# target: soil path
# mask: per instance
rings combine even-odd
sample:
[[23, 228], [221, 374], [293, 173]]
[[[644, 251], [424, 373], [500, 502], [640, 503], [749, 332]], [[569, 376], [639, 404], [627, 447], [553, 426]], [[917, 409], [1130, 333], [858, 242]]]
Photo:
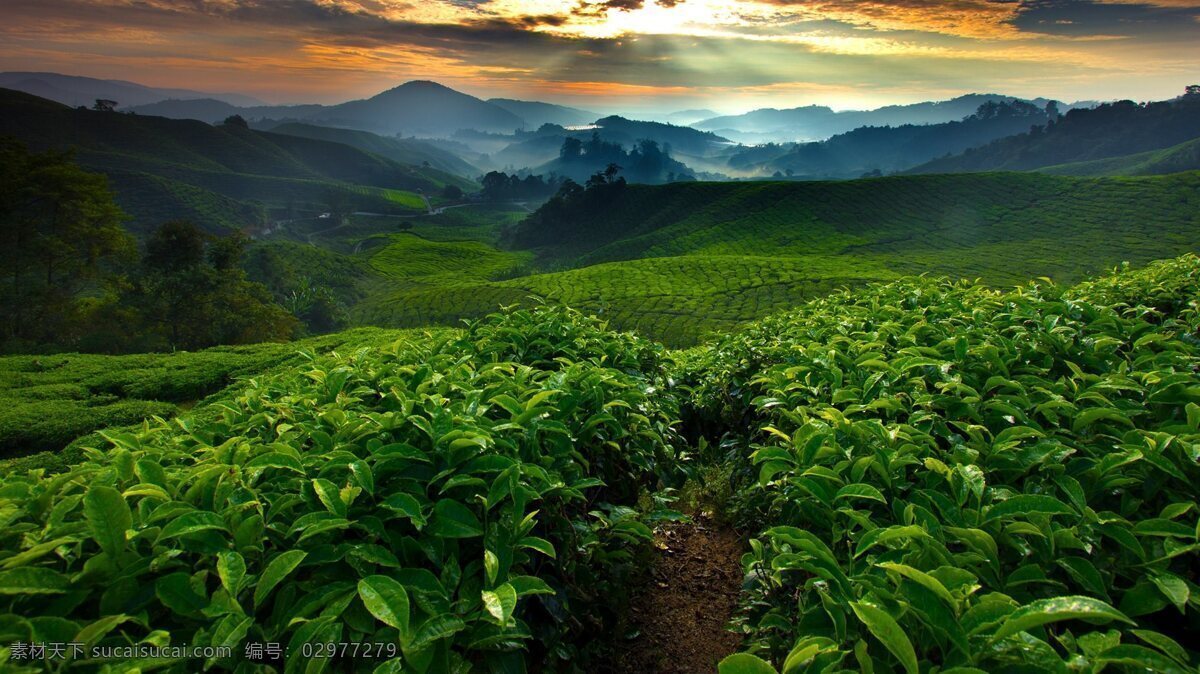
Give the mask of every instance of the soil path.
[[742, 582], [740, 559], [744, 549], [737, 533], [706, 518], [698, 517], [692, 522], [676, 524], [665, 529], [658, 537], [659, 554], [647, 583], [634, 594], [630, 611], [630, 632], [638, 635], [617, 646], [611, 662], [600, 670], [606, 674], [715, 674], [719, 660], [736, 651], [740, 641], [739, 635], [724, 630], [735, 609]]

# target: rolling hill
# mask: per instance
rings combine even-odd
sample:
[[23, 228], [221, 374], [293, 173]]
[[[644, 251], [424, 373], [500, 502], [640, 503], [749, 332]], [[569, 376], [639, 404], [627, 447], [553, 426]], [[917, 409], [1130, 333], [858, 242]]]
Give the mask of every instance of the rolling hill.
[[99, 79], [45, 72], [2, 72], [0, 76], [0, 87], [24, 92], [71, 106], [92, 106], [96, 99], [106, 99], [115, 101], [122, 107], [137, 106], [170, 99], [206, 99], [234, 106], [262, 106], [263, 102], [244, 94], [223, 93], [210, 93], [181, 89], [150, 87], [128, 81]]
[[485, 102], [504, 109], [524, 120], [526, 129], [536, 129], [545, 124], [552, 124], [561, 126], [584, 125], [601, 116], [597, 113], [570, 107], [535, 101], [529, 101], [501, 98], [492, 98]]
[[[1022, 99], [994, 94], [969, 94], [945, 101], [887, 106], [873, 110], [858, 110], [836, 111], [826, 106], [813, 105], [788, 109], [763, 108], [739, 115], [730, 115], [710, 118], [691, 124], [695, 128], [717, 132], [740, 141], [751, 142], [820, 140], [864, 126], [893, 126], [937, 124], [960, 120], [973, 113], [982, 105], [989, 103], [1011, 102]], [[1043, 109], [1050, 101], [1045, 99], [1027, 101]]]
[[1163, 150], [1155, 150], [1129, 155], [1097, 160], [1044, 167], [1036, 169], [1040, 172], [1058, 175], [1087, 176], [1122, 176], [1160, 175], [1188, 171], [1200, 170], [1200, 137]]
[[434, 145], [410, 138], [388, 137], [362, 131], [291, 122], [271, 127], [270, 132], [280, 134], [333, 142], [351, 146], [406, 165], [419, 165], [428, 164], [431, 168], [453, 175], [443, 177], [443, 182], [453, 182], [463, 188], [474, 187], [472, 182], [460, 179], [479, 175], [479, 170], [456, 155]]
[[313, 104], [278, 106], [265, 105], [245, 106], [238, 106], [225, 101], [211, 98], [183, 99], [172, 98], [151, 103], [121, 108], [122, 110], [141, 115], [157, 116], [175, 119], [192, 119], [214, 124], [218, 123], [233, 115], [238, 115], [250, 121], [266, 119], [302, 119], [319, 112], [324, 106]]
[[[1125, 179], [1060, 177], [1031, 173], [1009, 173], [902, 177], [838, 182], [683, 183], [660, 186], [632, 185], [605, 193], [549, 219], [551, 204], [507, 232], [503, 256], [486, 252], [484, 235], [460, 229], [430, 250], [412, 240], [437, 233], [436, 219], [408, 233], [382, 239], [366, 253], [374, 270], [386, 277], [352, 312], [358, 323], [402, 327], [433, 324], [452, 325], [506, 305], [538, 301], [565, 303], [602, 316], [619, 328], [637, 330], [673, 345], [690, 345], [707, 332], [723, 331], [838, 287], [926, 272], [978, 278], [999, 287], [1042, 275], [1065, 283], [1103, 272], [1125, 261], [1138, 263], [1195, 250], [1200, 244], [1200, 174]], [[469, 260], [478, 273], [461, 273], [463, 260]], [[422, 259], [418, 272], [407, 269], [408, 259]], [[442, 272], [436, 271], [436, 259], [445, 260]]]
[[1070, 110], [1053, 124], [969, 150], [958, 155], [934, 160], [913, 169], [911, 173], [938, 173], [1007, 170], [1028, 170], [1070, 163], [1086, 162], [1164, 149], [1200, 137], [1200, 96], [1188, 96], [1173, 100], [1141, 104], [1125, 100], [1092, 108]]
[[405, 165], [341, 143], [256, 131], [232, 125], [213, 126], [197, 121], [75, 109], [19, 92], [0, 89], [0, 134], [13, 136], [35, 150], [71, 148], [81, 165], [110, 175], [120, 203], [133, 217], [132, 227], [136, 232], [185, 214], [209, 229], [217, 230], [261, 224], [270, 208], [329, 209], [331, 199], [382, 210], [393, 209], [392, 202], [381, 190], [439, 190], [448, 176], [435, 170]]

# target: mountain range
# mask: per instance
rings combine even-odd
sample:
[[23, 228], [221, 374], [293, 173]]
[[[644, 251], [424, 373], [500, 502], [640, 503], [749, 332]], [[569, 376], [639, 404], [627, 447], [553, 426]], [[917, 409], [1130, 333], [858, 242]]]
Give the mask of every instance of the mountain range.
[[207, 99], [233, 106], [262, 106], [262, 101], [242, 94], [226, 93], [209, 93], [183, 89], [151, 87], [123, 80], [107, 80], [45, 72], [1, 72], [0, 77], [0, 87], [21, 91], [70, 106], [92, 106], [97, 98], [115, 101], [122, 106], [129, 107], [154, 103], [168, 99]]
[[[935, 124], [960, 120], [972, 114], [983, 104], [1024, 100], [996, 94], [969, 94], [945, 101], [925, 102], [907, 105], [891, 105], [872, 110], [834, 111], [831, 107], [814, 105], [787, 109], [763, 108], [739, 115], [716, 117], [693, 123], [692, 127], [716, 132], [731, 139], [748, 143], [820, 140], [864, 126], [890, 126]], [[1043, 108], [1052, 101], [1039, 98], [1023, 101]], [[1055, 102], [1061, 111], [1071, 107]]]
[[[36, 151], [70, 150], [83, 167], [106, 174], [123, 209], [132, 216], [131, 229], [142, 232], [169, 219], [189, 218], [212, 232], [260, 224], [279, 211], [323, 211], [341, 207], [379, 212], [424, 207], [416, 193], [409, 196], [410, 205], [396, 206], [399, 190], [434, 193], [452, 184], [462, 189], [475, 189], [474, 182], [421, 163], [403, 163], [347, 143], [300, 135], [304, 129], [290, 129], [294, 134], [258, 131], [239, 124], [211, 125], [203, 122], [73, 108], [21, 92], [0, 89], [0, 136], [11, 136]], [[370, 138], [340, 138], [365, 146]], [[386, 151], [388, 139], [378, 138], [375, 142]]]

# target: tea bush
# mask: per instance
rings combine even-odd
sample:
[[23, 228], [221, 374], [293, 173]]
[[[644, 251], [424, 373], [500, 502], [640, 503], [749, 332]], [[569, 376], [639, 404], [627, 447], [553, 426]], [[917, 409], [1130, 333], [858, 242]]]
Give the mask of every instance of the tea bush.
[[[0, 482], [0, 607], [0, 641], [62, 641], [118, 645], [144, 643], [232, 646], [234, 658], [205, 664], [245, 672], [267, 663], [287, 672], [347, 671], [524, 672], [527, 662], [565, 670], [581, 634], [594, 634], [606, 605], [619, 591], [655, 515], [634, 510], [638, 497], [675, 469], [672, 399], [655, 394], [664, 374], [661, 347], [606, 331], [601, 323], [560, 308], [495, 315], [457, 334], [322, 357], [274, 376], [251, 379], [241, 391], [209, 407], [221, 413], [201, 424], [190, 417], [146, 424], [140, 431], [105, 434], [112, 444], [61, 475], [11, 475]], [[85, 669], [194, 671], [199, 662], [83, 661], [68, 663]], [[395, 659], [312, 655], [334, 642], [391, 644], [380, 653]], [[246, 659], [241, 646], [249, 641], [282, 643], [288, 651], [283, 663]]]
[[760, 431], [726, 437], [738, 472], [739, 515], [760, 529], [743, 561], [748, 580], [739, 627], [747, 636], [748, 652], [723, 662], [721, 672], [781, 672], [924, 671], [1195, 671], [1194, 636], [1200, 628], [1200, 521], [1196, 486], [1200, 481], [1200, 259], [1190, 256], [1065, 290], [1042, 282], [1003, 293], [962, 282], [914, 279], [828, 297], [688, 355], [685, 362], [698, 402], [690, 414], [746, 423]]

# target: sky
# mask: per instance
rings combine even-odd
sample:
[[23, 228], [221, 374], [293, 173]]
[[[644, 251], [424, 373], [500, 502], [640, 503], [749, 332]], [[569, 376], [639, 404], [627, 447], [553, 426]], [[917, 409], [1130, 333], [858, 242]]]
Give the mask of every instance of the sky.
[[336, 102], [369, 96], [412, 79], [431, 79], [476, 96], [543, 100], [597, 110], [667, 111], [701, 107], [726, 113], [758, 108], [821, 104], [844, 110], [946, 98], [970, 92], [1077, 100], [1156, 100], [1176, 96], [1188, 84], [1200, 82], [1200, 0], [0, 0], [0, 70], [46, 71], [134, 81], [148, 85], [250, 94], [270, 103]]

